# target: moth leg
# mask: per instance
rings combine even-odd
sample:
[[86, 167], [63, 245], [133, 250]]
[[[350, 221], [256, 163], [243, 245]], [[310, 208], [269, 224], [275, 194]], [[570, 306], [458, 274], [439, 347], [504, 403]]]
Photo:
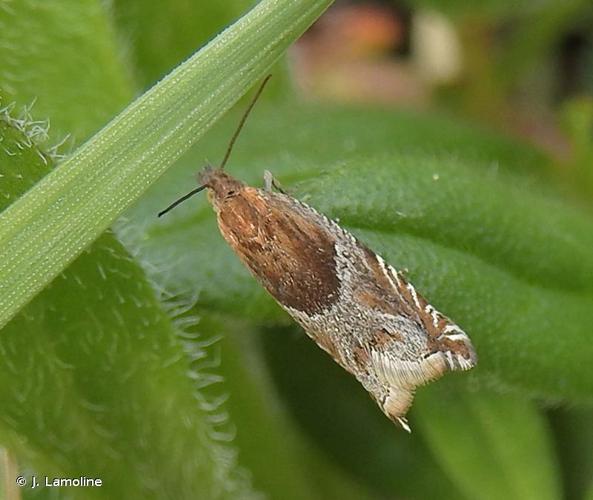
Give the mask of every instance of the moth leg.
[[282, 188], [271, 172], [268, 170], [264, 170], [264, 189], [270, 193], [274, 188], [278, 191], [283, 194], [287, 194]]

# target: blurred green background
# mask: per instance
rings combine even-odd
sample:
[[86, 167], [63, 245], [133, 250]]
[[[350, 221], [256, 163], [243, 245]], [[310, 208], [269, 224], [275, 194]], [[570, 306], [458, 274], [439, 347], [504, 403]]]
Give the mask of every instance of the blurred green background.
[[[195, 173], [207, 162], [218, 163], [246, 102], [225, 117], [156, 183], [136, 205], [0, 332], [0, 499], [138, 498], [411, 499], [593, 499], [593, 5], [586, 1], [407, 1], [337, 1], [274, 68], [272, 81], [239, 140], [227, 169], [235, 176], [259, 187], [266, 168], [293, 194], [341, 223], [408, 276], [427, 299], [467, 330], [481, 358], [476, 370], [452, 375], [419, 390], [410, 418], [412, 435], [400, 431], [384, 417], [362, 388], [318, 349], [255, 282], [224, 243], [205, 197], [196, 197], [159, 221], [154, 214], [195, 186]], [[51, 147], [66, 138], [57, 151], [65, 156], [90, 137], [131, 101], [250, 8], [252, 0], [172, 0], [151, 3], [139, 1], [12, 0], [0, 4], [0, 210], [24, 193], [61, 160]], [[33, 476], [102, 478], [101, 488], [17, 488], [15, 476]]]

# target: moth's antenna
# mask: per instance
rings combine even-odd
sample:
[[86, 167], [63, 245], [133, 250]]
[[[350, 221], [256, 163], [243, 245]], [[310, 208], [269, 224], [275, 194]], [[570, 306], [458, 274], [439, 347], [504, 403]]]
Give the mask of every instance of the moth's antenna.
[[259, 87], [250, 104], [246, 110], [235, 132], [230, 141], [225, 155], [219, 167], [218, 166], [219, 170], [223, 170], [228, 160], [232, 150], [235, 142], [245, 123], [250, 113], [261, 94], [265, 86], [271, 77], [273, 75], [269, 74], [265, 78]]
[[[262, 82], [248, 107], [242, 117], [237, 128], [232, 137], [229, 143], [226, 153], [222, 162], [218, 169], [222, 171], [229, 158], [235, 142], [247, 119], [254, 106], [261, 94], [265, 86], [271, 77], [271, 74], [266, 76]], [[178, 199], [162, 211], [158, 213], [158, 217], [161, 217], [180, 204], [189, 198], [206, 188], [208, 186], [202, 185]]]
[[203, 185], [189, 192], [189, 193], [178, 199], [162, 211], [158, 213], [158, 217], [160, 217], [168, 212], [195, 194], [201, 191], [207, 187]]

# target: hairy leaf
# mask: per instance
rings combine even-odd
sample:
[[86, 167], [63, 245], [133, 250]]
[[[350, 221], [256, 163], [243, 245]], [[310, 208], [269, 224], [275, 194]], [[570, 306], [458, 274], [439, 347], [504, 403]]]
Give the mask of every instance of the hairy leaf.
[[25, 195], [0, 214], [0, 322], [0, 327], [65, 268], [82, 250], [102, 233], [122, 211], [136, 201], [144, 191], [258, 79], [282, 53], [330, 4], [330, 0], [264, 0], [249, 13], [133, 103], [106, 127], [87, 142]]
[[[208, 311], [200, 310], [200, 329], [217, 333], [222, 336], [221, 341], [213, 346], [221, 360], [220, 364], [225, 374], [225, 386], [230, 392], [226, 407], [237, 430], [234, 443], [240, 450], [241, 464], [248, 466], [252, 476], [254, 487], [265, 492], [272, 498], [281, 498], [298, 500], [303, 498], [318, 499], [336, 498], [358, 500], [373, 498], [374, 485], [361, 486], [350, 473], [320, 451], [318, 442], [310, 442], [291, 417], [278, 394], [276, 383], [278, 379], [265, 365], [265, 350], [261, 341], [261, 332], [246, 321], [231, 319], [227, 316], [217, 317]], [[287, 373], [291, 373], [291, 366], [285, 366]]]
[[[142, 271], [110, 233], [105, 233], [19, 314], [3, 328], [0, 337], [0, 401], [0, 441], [16, 454], [21, 464], [28, 464], [34, 468], [43, 484], [43, 477], [99, 477], [105, 484], [100, 488], [80, 488], [72, 490], [72, 496], [78, 498], [190, 498], [196, 490], [211, 498], [249, 492], [248, 484], [234, 474], [233, 449], [222, 445], [212, 438], [216, 427], [211, 424], [212, 413], [194, 397], [195, 385], [207, 383], [209, 375], [196, 371], [192, 379], [187, 376], [192, 367], [168, 315], [163, 310]], [[51, 168], [52, 158], [40, 150], [35, 141], [35, 125], [12, 119], [6, 114], [0, 120], [0, 207], [6, 205]], [[130, 464], [127, 468], [116, 464]]]
[[132, 98], [131, 80], [117, 56], [118, 50], [101, 2], [97, 1], [78, 2], [67, 0], [40, 2], [33, 0], [0, 3], [0, 59], [2, 66], [0, 73], [0, 85], [5, 99], [0, 106], [13, 102], [22, 106], [34, 103], [34, 114], [40, 118], [51, 118], [51, 133], [54, 141], [62, 140], [67, 134], [71, 134], [75, 142], [79, 143], [104, 124]]

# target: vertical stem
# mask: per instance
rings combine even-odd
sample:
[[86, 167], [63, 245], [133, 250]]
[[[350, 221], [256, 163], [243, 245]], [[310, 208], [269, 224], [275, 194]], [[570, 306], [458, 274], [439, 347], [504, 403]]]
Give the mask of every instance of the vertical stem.
[[4, 489], [3, 493], [5, 500], [21, 500], [21, 496], [20, 487], [15, 483], [18, 476], [18, 465], [14, 456], [5, 448], [0, 448], [0, 460], [2, 463], [2, 475], [4, 479]]

